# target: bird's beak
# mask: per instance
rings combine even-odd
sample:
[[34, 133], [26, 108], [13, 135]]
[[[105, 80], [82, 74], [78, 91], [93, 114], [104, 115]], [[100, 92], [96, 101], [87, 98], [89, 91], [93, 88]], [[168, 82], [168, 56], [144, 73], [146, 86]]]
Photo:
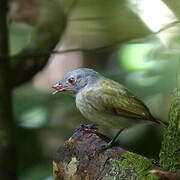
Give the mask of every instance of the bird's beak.
[[52, 87], [55, 91], [51, 94], [56, 94], [56, 93], [64, 91], [69, 88], [71, 88], [69, 86], [65, 85], [62, 84], [64, 83], [57, 83], [52, 86]]

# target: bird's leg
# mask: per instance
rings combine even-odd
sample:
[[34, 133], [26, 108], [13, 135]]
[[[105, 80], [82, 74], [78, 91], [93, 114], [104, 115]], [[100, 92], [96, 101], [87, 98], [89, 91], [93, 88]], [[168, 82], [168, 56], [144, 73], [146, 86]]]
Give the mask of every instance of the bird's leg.
[[75, 131], [80, 130], [78, 129], [86, 128], [92, 130], [97, 130], [99, 128], [95, 127], [99, 125], [95, 124], [90, 124], [84, 125], [83, 124], [79, 125], [78, 127], [76, 127]]
[[123, 129], [120, 129], [113, 139], [105, 145], [102, 146], [100, 150], [101, 151], [105, 150], [111, 147], [112, 147], [112, 146], [115, 142], [118, 137], [125, 128], [121, 128]]

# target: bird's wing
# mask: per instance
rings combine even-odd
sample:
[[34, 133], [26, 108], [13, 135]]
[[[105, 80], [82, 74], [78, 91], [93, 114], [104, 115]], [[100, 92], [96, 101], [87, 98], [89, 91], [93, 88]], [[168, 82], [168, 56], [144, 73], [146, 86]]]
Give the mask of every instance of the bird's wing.
[[97, 110], [106, 113], [110, 114], [123, 116], [125, 117], [141, 119], [148, 120], [153, 120], [154, 119], [147, 108], [144, 103], [139, 100], [131, 93], [124, 87], [118, 83], [109, 79], [106, 79], [99, 83], [98, 83], [96, 87], [92, 88], [85, 93], [84, 97], [87, 103]]

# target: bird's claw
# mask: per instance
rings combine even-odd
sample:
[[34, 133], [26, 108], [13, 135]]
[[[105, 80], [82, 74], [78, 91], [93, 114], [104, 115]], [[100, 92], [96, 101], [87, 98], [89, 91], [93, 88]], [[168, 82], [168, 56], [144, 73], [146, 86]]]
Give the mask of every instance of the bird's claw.
[[112, 147], [113, 146], [113, 142], [111, 140], [109, 143], [102, 145], [98, 151], [99, 153], [104, 151]]
[[81, 124], [75, 128], [75, 132], [79, 130], [83, 129], [84, 125], [82, 124]]
[[86, 125], [82, 124], [80, 125], [77, 127], [76, 127], [75, 131], [77, 131], [84, 128], [92, 130], [97, 130], [99, 128], [95, 127], [98, 125], [96, 124], [90, 124]]
[[95, 124], [87, 124], [89, 125], [85, 125], [84, 124], [85, 128], [93, 130], [98, 130], [97, 126], [99, 125]]

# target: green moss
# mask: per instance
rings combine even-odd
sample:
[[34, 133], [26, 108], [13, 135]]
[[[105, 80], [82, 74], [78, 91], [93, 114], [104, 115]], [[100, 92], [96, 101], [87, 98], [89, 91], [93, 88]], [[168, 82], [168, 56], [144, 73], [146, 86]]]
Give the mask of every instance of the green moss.
[[174, 93], [173, 98], [174, 96], [173, 101], [170, 109], [169, 118], [169, 125], [166, 131], [165, 132], [161, 150], [160, 155], [160, 165], [161, 165], [163, 169], [168, 170], [174, 172], [180, 172], [180, 153], [179, 149], [180, 139], [180, 90], [176, 90]]
[[103, 180], [114, 180], [118, 179], [131, 180], [157, 180], [161, 179], [157, 176], [150, 174], [149, 171], [153, 169], [159, 169], [154, 165], [147, 159], [141, 156], [131, 152], [127, 152], [122, 155], [122, 158], [124, 159], [118, 159], [120, 160], [114, 159], [110, 159], [109, 161], [112, 166], [111, 171], [103, 177]]
[[125, 159], [121, 161], [120, 164], [123, 170], [127, 170], [132, 171], [132, 170], [136, 173], [134, 173], [137, 178], [137, 179], [144, 180], [156, 180], [160, 179], [156, 176], [149, 174], [149, 171], [153, 169], [157, 169], [158, 168], [154, 165], [147, 159], [141, 156], [131, 152], [127, 152], [122, 155], [122, 159], [123, 158]]

